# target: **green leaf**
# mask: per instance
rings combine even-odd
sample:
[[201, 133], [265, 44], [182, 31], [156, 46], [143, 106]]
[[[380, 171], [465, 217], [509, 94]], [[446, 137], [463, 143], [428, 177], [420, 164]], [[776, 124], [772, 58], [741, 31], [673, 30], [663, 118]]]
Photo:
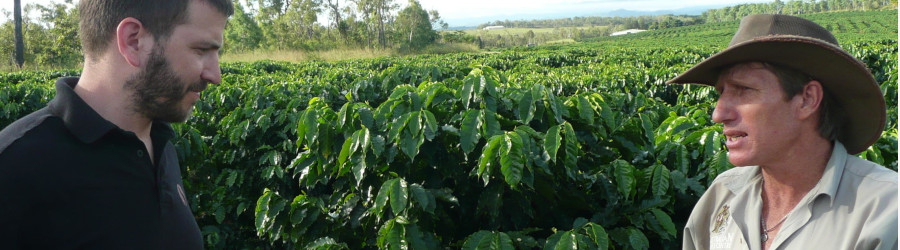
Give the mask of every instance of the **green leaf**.
[[583, 228], [586, 230], [587, 234], [591, 239], [598, 247], [598, 250], [603, 250], [608, 249], [609, 241], [608, 235], [604, 228], [597, 224], [593, 223], [589, 223]]
[[[305, 137], [307, 144], [313, 144], [318, 136], [318, 114], [316, 109], [309, 108], [303, 117], [303, 126]], [[298, 129], [298, 133], [300, 133], [300, 129]]]
[[656, 164], [653, 169], [652, 184], [652, 191], [654, 195], [659, 196], [665, 196], [668, 191], [670, 184], [670, 172], [664, 165], [660, 164]]
[[379, 156], [381, 156], [386, 144], [385, 139], [381, 136], [376, 134], [375, 136], [371, 137], [371, 145], [374, 155]]
[[526, 91], [518, 101], [518, 105], [517, 114], [520, 120], [524, 124], [529, 124], [533, 118], [535, 110], [534, 100], [530, 91]]
[[398, 178], [392, 183], [390, 187], [390, 204], [393, 211], [395, 215], [399, 215], [402, 211], [406, 209], [407, 205], [408, 195], [408, 190], [406, 181], [402, 179]]
[[479, 138], [478, 128], [481, 126], [479, 117], [481, 112], [477, 110], [469, 110], [465, 112], [465, 116], [462, 122], [460, 132], [460, 145], [462, 150], [467, 154], [473, 151], [477, 142]]
[[553, 249], [556, 250], [571, 250], [578, 249], [576, 237], [575, 233], [571, 231], [568, 231], [563, 234], [562, 235], [556, 245]]
[[413, 161], [415, 157], [418, 153], [419, 148], [424, 142], [424, 137], [420, 134], [413, 134], [411, 130], [403, 131], [399, 144], [401, 151], [409, 157], [411, 162]]
[[558, 244], [560, 240], [562, 235], [568, 231], [560, 231], [555, 233], [546, 239], [543, 250], [544, 249], [554, 249]]
[[268, 220], [270, 224], [269, 226], [272, 227], [275, 223], [275, 218], [283, 211], [286, 204], [286, 203], [287, 202], [276, 195], [271, 199], [275, 200], [275, 203], [269, 207], [269, 211], [267, 213]]
[[371, 210], [371, 213], [376, 215], [376, 217], [380, 219], [382, 216], [383, 209], [385, 208], [389, 199], [391, 195], [391, 188], [395, 183], [399, 181], [398, 179], [391, 179], [384, 182], [379, 190], [378, 194], [376, 197], [375, 203]]
[[426, 139], [430, 141], [433, 140], [436, 135], [438, 130], [438, 126], [435, 118], [433, 113], [427, 110], [423, 110], [422, 113], [424, 117], [425, 123], [424, 134]]
[[341, 243], [341, 244], [338, 243], [333, 239], [329, 237], [322, 237], [310, 243], [303, 247], [303, 249], [323, 250], [340, 249], [345, 249], [347, 248], [346, 244]]
[[702, 145], [704, 145], [704, 155], [708, 157], [715, 154], [715, 152], [719, 150], [721, 143], [719, 139], [719, 132], [714, 130], [710, 130], [703, 134], [700, 140]]
[[578, 96], [578, 106], [577, 108], [579, 112], [579, 117], [583, 120], [587, 122], [587, 124], [593, 124], [594, 120], [594, 112], [593, 108], [588, 100], [583, 96]]
[[409, 119], [409, 113], [402, 115], [396, 119], [392, 122], [390, 131], [389, 131], [387, 140], [397, 143], [401, 140], [401, 133], [406, 126]]
[[683, 173], [687, 173], [690, 171], [690, 167], [691, 161], [689, 152], [686, 146], [682, 145], [677, 145], [675, 150], [676, 158], [675, 160], [678, 171], [679, 169]]
[[500, 232], [479, 231], [469, 236], [461, 249], [468, 250], [470, 249], [475, 250], [511, 250], [515, 249], [511, 238], [506, 233]]
[[521, 181], [525, 158], [523, 157], [522, 138], [516, 133], [511, 132], [506, 134], [501, 150], [502, 153], [500, 161], [501, 167], [501, 171], [504, 176], [507, 183], [511, 188], [515, 189], [519, 182]]
[[649, 241], [643, 233], [639, 230], [635, 228], [628, 228], [627, 232], [628, 238], [629, 243], [633, 249], [649, 249]]
[[491, 232], [482, 230], [472, 234], [467, 237], [462, 247], [463, 250], [474, 250], [479, 249], [478, 247], [479, 245], [485, 237], [489, 237], [488, 238], [492, 237], [492, 233]]
[[544, 141], [544, 149], [548, 154], [551, 160], [555, 163], [557, 158], [557, 153], [561, 143], [560, 130], [560, 125], [555, 125], [548, 130], [545, 136]]
[[422, 233], [416, 224], [410, 224], [405, 226], [406, 231], [406, 235], [405, 239], [409, 244], [410, 249], [429, 249], [433, 247], [429, 247], [425, 240], [424, 234]]
[[477, 175], [483, 179], [485, 185], [489, 184], [489, 178], [492, 173], [493, 169], [494, 161], [496, 157], [497, 152], [501, 145], [504, 140], [505, 136], [498, 135], [491, 138], [485, 147], [483, 147], [481, 156], [479, 159], [479, 166], [477, 170]]
[[568, 116], [567, 110], [563, 102], [557, 99], [557, 97], [551, 93], [548, 92], [546, 98], [544, 99], [550, 107], [554, 118], [557, 123], [561, 123], [565, 120], [562, 118]]
[[584, 227], [589, 221], [586, 219], [582, 217], [579, 217], [578, 219], [577, 217], [573, 223], [573, 229], [576, 229]]
[[[565, 151], [566, 157], [564, 162], [566, 167], [570, 172], [575, 170], [577, 167], [577, 163], [578, 157], [580, 153], [579, 146], [578, 142], [571, 124], [565, 123], [563, 127], [565, 135]], [[571, 175], [570, 178], [574, 178]]]
[[357, 132], [358, 134], [355, 143], [361, 144], [358, 149], [353, 152], [354, 158], [350, 161], [353, 163], [352, 168], [352, 172], [357, 181], [357, 185], [360, 185], [362, 181], [365, 176], [366, 164], [366, 150], [369, 146], [370, 135], [368, 128], [362, 128]]
[[490, 249], [509, 250], [514, 250], [515, 248], [513, 244], [512, 240], [506, 233], [500, 232], [495, 232], [491, 240]]
[[601, 120], [605, 121], [607, 129], [608, 127], [611, 134], [613, 130], [617, 126], [618, 122], [616, 115], [601, 96], [597, 95], [597, 99], [601, 100], [597, 102], [600, 107]]
[[730, 163], [728, 160], [727, 151], [721, 150], [714, 154], [710, 161], [708, 169], [707, 168], [708, 174], [707, 180], [711, 183], [715, 179], [717, 175], [725, 171], [730, 168]]
[[225, 208], [222, 206], [218, 206], [215, 211], [215, 219], [218, 224], [221, 224], [224, 220], [226, 214], [225, 212]]
[[627, 162], [623, 160], [615, 160], [613, 163], [615, 174], [615, 178], [617, 186], [619, 193], [627, 199], [630, 199], [632, 193], [635, 189], [636, 185], [636, 179], [635, 174], [636, 170], [634, 166]]
[[492, 136], [504, 134], [501, 130], [499, 121], [497, 119], [497, 114], [492, 111], [488, 110], [483, 110], [482, 117], [483, 137], [488, 138], [492, 137]]
[[235, 211], [235, 216], [239, 216], [245, 211], [249, 204], [246, 202], [243, 202], [239, 203]]
[[338, 166], [342, 167], [346, 165], [345, 164], [349, 159], [351, 153], [351, 145], [356, 144], [355, 140], [357, 140], [357, 134], [360, 132], [358, 131], [355, 133], [350, 137], [345, 140], [343, 144], [340, 152], [338, 158]]
[[271, 218], [267, 216], [269, 208], [269, 203], [271, 199], [272, 193], [267, 187], [263, 193], [257, 201], [255, 212], [255, 217], [256, 221], [255, 224], [257, 231], [260, 235], [266, 232], [266, 225], [270, 222]]
[[302, 222], [303, 218], [305, 218], [305, 208], [307, 200], [305, 195], [302, 194], [295, 197], [291, 204], [292, 212], [290, 220], [291, 224], [298, 224]]
[[348, 124], [351, 120], [352, 112], [350, 111], [350, 107], [351, 103], [347, 102], [339, 109], [338, 116], [337, 124], [339, 128], [346, 128]]
[[676, 236], [677, 232], [676, 226], [675, 225], [672, 221], [671, 217], [669, 215], [658, 209], [655, 208], [650, 211], [653, 213], [657, 220], [663, 228], [668, 234], [672, 236]]
[[654, 131], [655, 124], [656, 118], [656, 113], [643, 113], [639, 115], [644, 134], [647, 141], [651, 142], [655, 142]]
[[470, 76], [465, 77], [464, 81], [459, 92], [460, 93], [459, 100], [461, 100], [464, 107], [468, 108], [471, 102], [472, 97], [472, 93], [474, 89], [476, 83], [476, 79], [470, 75]]
[[408, 247], [404, 244], [405, 240], [405, 227], [397, 222], [398, 218], [394, 218], [385, 223], [379, 231], [377, 243], [380, 249], [405, 249]]
[[233, 186], [238, 176], [238, 172], [236, 171], [230, 171], [230, 172], [227, 179], [226, 180], [226, 185], [229, 187]]
[[434, 215], [434, 210], [436, 206], [435, 200], [434, 196], [427, 192], [421, 185], [417, 184], [410, 184], [409, 188], [415, 201], [417, 202], [424, 211]]
[[372, 110], [368, 107], [364, 105], [363, 107], [359, 107], [357, 110], [361, 124], [366, 127], [375, 129], [374, 124], [374, 115]]
[[408, 117], [407, 126], [408, 132], [412, 135], [417, 136], [420, 134], [422, 127], [421, 128], [422, 121], [422, 117], [421, 112], [417, 111], [413, 112], [410, 112]]

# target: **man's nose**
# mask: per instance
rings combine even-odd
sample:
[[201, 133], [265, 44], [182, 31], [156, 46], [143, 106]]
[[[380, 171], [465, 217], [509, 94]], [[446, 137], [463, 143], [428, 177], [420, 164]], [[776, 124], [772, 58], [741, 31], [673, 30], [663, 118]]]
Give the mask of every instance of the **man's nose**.
[[725, 123], [733, 119], [733, 110], [731, 110], [731, 106], [727, 99], [720, 98], [717, 102], [712, 115], [712, 121], [716, 123]]
[[201, 74], [202, 79], [212, 84], [219, 84], [221, 81], [221, 72], [219, 64], [218, 55], [214, 55], [212, 59], [207, 62]]

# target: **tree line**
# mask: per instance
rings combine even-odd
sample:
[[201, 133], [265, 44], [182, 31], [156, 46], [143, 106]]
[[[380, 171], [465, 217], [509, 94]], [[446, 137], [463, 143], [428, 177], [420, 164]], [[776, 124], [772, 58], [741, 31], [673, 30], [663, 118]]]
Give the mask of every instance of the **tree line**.
[[479, 29], [490, 26], [503, 26], [509, 28], [554, 28], [577, 27], [595, 27], [608, 26], [613, 28], [613, 30], [636, 29], [656, 29], [669, 28], [703, 23], [703, 19], [699, 16], [683, 15], [658, 15], [656, 16], [614, 17], [601, 17], [597, 16], [589, 17], [578, 17], [538, 20], [517, 20], [513, 21], [507, 20], [490, 22], [478, 26]]
[[[226, 42], [223, 48], [223, 53], [235, 53], [257, 50], [299, 50], [312, 51], [345, 48], [396, 49], [408, 51], [422, 49], [438, 40], [439, 35], [435, 29], [448, 27], [437, 11], [423, 9], [417, 0], [411, 0], [402, 8], [397, 0], [232, 0], [236, 11], [229, 20], [224, 32]], [[16, 60], [15, 56], [24, 55], [23, 60], [30, 65], [54, 68], [78, 66], [82, 58], [80, 42], [77, 32], [78, 26], [78, 15], [77, 4], [70, 0], [43, 5], [32, 3], [20, 7], [20, 0], [15, 0], [14, 12], [2, 9], [7, 21], [0, 25], [0, 68], [11, 68], [13, 64], [21, 67], [22, 60]], [[17, 23], [21, 28], [21, 35], [16, 35]], [[22, 47], [15, 45], [21, 40]]]
[[[709, 10], [698, 16], [672, 15], [626, 17], [578, 17], [540, 20], [496, 21], [483, 24], [478, 28], [497, 25], [512, 28], [554, 28], [552, 32], [499, 34], [486, 32], [468, 33], [456, 31], [435, 31], [448, 28], [437, 10], [424, 10], [417, 0], [410, 0], [401, 8], [400, 0], [233, 0], [235, 12], [225, 29], [224, 53], [237, 53], [251, 51], [295, 50], [314, 51], [349, 48], [415, 51], [439, 42], [476, 44], [481, 48], [497, 48], [541, 44], [564, 40], [576, 41], [608, 35], [616, 31], [631, 29], [661, 29], [705, 23], [739, 20], [743, 16], [760, 13], [799, 14], [833, 11], [897, 8], [897, 0], [811, 0], [775, 1], [768, 3], [744, 4]], [[78, 22], [77, 5], [70, 0], [43, 5], [32, 3], [21, 6], [20, 0], [14, 0], [14, 6], [0, 6], [6, 21], [0, 25], [0, 69], [10, 69], [25, 62], [29, 65], [45, 68], [76, 68], [82, 59], [80, 41], [77, 34]]]
[[[226, 52], [235, 52], [259, 49], [270, 50], [318, 50], [351, 47], [356, 48], [383, 49], [419, 49], [435, 42], [439, 36], [434, 28], [447, 26], [436, 10], [424, 10], [417, 0], [410, 0], [402, 10], [397, 0], [247, 0], [243, 1], [235, 0], [235, 15], [230, 19], [225, 31], [227, 43], [225, 48]], [[326, 23], [320, 23], [321, 16], [327, 19]]]
[[780, 0], [776, 0], [769, 3], [741, 4], [717, 9], [713, 9], [703, 12], [702, 17], [706, 22], [719, 22], [739, 20], [745, 16], [755, 14], [781, 14], [794, 15], [836, 11], [867, 10], [876, 10], [886, 8], [897, 8], [897, 0], [797, 0], [784, 2]]

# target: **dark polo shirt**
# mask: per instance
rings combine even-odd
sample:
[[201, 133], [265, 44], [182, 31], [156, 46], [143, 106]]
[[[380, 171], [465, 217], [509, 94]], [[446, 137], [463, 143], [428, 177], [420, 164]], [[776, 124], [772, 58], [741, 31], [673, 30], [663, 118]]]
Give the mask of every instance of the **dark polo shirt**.
[[[123, 130], [101, 117], [73, 91], [79, 78], [63, 78], [56, 82], [56, 96], [46, 107], [24, 117], [0, 131], [0, 249], [203, 249], [201, 234], [185, 198], [176, 152], [170, 140], [175, 134], [171, 127], [163, 122], [153, 122], [151, 133], [155, 155], [150, 156], [144, 145], [134, 133]], [[149, 157], [154, 157], [155, 166]]]

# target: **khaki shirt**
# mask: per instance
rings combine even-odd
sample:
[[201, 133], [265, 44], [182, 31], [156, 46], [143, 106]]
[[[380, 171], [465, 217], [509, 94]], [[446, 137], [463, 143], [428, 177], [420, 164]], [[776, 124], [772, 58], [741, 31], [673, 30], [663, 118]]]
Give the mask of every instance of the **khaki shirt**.
[[[774, 240], [771, 249], [898, 249], [898, 173], [876, 164], [848, 154], [842, 144], [835, 142], [833, 151], [820, 180], [788, 215], [777, 235], [769, 235], [769, 240]], [[760, 217], [762, 208], [760, 171], [758, 166], [733, 168], [719, 175], [695, 206], [684, 229], [683, 249], [762, 249]]]

